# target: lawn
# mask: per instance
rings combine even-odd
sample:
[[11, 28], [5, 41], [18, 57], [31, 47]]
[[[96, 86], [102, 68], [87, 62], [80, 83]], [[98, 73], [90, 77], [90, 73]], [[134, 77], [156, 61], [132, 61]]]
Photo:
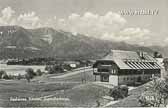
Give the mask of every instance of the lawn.
[[[96, 79], [93, 78], [95, 78], [92, 71], [87, 71], [84, 73], [85, 72], [80, 73], [70, 76], [62, 78], [50, 78], [54, 76], [59, 76], [56, 74], [44, 75], [33, 80], [36, 80], [34, 81], [48, 82], [77, 82], [82, 83], [82, 79], [86, 79], [87, 82], [92, 82]], [[82, 69], [81, 71], [83, 71]]]
[[34, 65], [30, 66], [26, 65], [12, 65], [0, 64], [0, 70], [4, 70], [8, 75], [18, 75], [19, 74], [24, 75], [25, 74], [25, 70], [28, 68], [32, 68], [35, 72], [38, 68], [39, 69], [42, 71], [46, 70], [45, 69], [45, 65]]
[[[0, 106], [5, 107], [39, 107], [37, 106], [46, 107], [51, 107], [55, 106], [59, 107], [72, 106], [84, 106], [88, 107], [97, 105], [96, 101], [98, 100], [100, 101], [102, 105], [104, 105], [102, 97], [103, 96], [107, 95], [107, 94], [109, 90], [108, 89], [104, 87], [98, 86], [92, 83], [94, 80], [94, 76], [91, 71], [86, 71], [85, 74], [81, 73], [70, 76], [63, 78], [50, 78], [51, 75], [44, 75], [40, 77], [37, 77], [34, 79], [29, 83], [25, 80], [13, 80], [9, 81], [1, 80], [0, 83]], [[69, 99], [69, 101], [55, 100], [46, 101], [42, 100], [38, 101], [28, 101], [24, 102], [22, 101], [18, 102], [14, 102], [10, 101], [10, 98], [17, 98], [15, 97], [22, 98], [33, 98], [46, 97], [46, 96], [50, 98], [62, 98]], [[82, 78], [84, 78], [88, 81], [82, 83]]]
[[[0, 100], [1, 98], [0, 106], [7, 107], [33, 107], [39, 107], [37, 106], [45, 107], [62, 106], [60, 107], [71, 106], [96, 106], [96, 102], [97, 100], [102, 101], [102, 96], [103, 96], [107, 95], [109, 90], [106, 88], [98, 86], [92, 83], [76, 84], [78, 83], [42, 83], [40, 84], [36, 82], [27, 83], [26, 81], [0, 81], [0, 88], [1, 86], [0, 93]], [[53, 100], [49, 101], [39, 101], [13, 102], [9, 100], [11, 97], [14, 98], [18, 97], [21, 98], [30, 98], [28, 97], [35, 98], [44, 97], [46, 96], [60, 98], [66, 98], [70, 100], [68, 101], [57, 101]]]
[[[84, 73], [79, 73], [71, 76], [60, 78], [50, 78], [53, 76], [58, 76], [53, 74], [51, 75], [44, 75], [39, 77], [35, 77], [29, 84], [26, 80], [15, 80], [7, 81], [1, 80], [0, 83], [0, 106], [7, 107], [39, 107], [37, 106], [44, 107], [64, 107], [69, 106], [74, 107], [78, 106], [89, 107], [94, 107], [97, 105], [97, 101], [99, 101], [101, 105], [102, 106], [103, 106], [109, 102], [110, 102], [110, 100], [106, 100], [101, 97], [108, 95], [109, 90], [107, 87], [99, 86], [94, 84], [94, 76], [92, 72], [93, 71], [87, 71]], [[144, 90], [144, 85], [141, 86], [129, 91], [129, 96], [110, 106], [115, 107], [139, 107], [140, 105], [138, 101], [138, 97]], [[44, 100], [36, 101], [16, 102], [12, 102], [8, 99], [17, 97], [22, 98], [29, 98], [29, 97], [33, 98], [46, 97], [46, 96], [50, 98], [64, 98], [69, 99], [68, 101], [64, 101], [52, 100], [48, 101]], [[86, 79], [86, 82], [82, 82], [82, 79]]]
[[[39, 107], [37, 106], [44, 107], [63, 107], [70, 106], [72, 107], [77, 106], [90, 107], [94, 107], [97, 105], [97, 101], [99, 101], [101, 105], [102, 106], [103, 106], [109, 102], [111, 101], [107, 100], [106, 100], [101, 97], [108, 95], [109, 90], [107, 87], [99, 86], [93, 83], [94, 81], [94, 76], [91, 71], [86, 71], [84, 75], [84, 73], [80, 73], [70, 76], [62, 78], [52, 78], [50, 77], [55, 75], [44, 75], [40, 77], [37, 77], [34, 79], [29, 83], [25, 80], [15, 80], [7, 81], [1, 80], [0, 83], [0, 106], [7, 107]], [[136, 107], [140, 106], [139, 102], [138, 101], [138, 97], [144, 90], [144, 85], [141, 86], [129, 91], [129, 96], [110, 106], [115, 107]], [[12, 97], [13, 98], [17, 97], [22, 98], [29, 98], [29, 97], [33, 98], [46, 97], [46, 96], [50, 98], [64, 98], [69, 99], [68, 101], [64, 101], [52, 100], [48, 101], [44, 100], [36, 101], [16, 102], [12, 102], [8, 100]], [[82, 83], [82, 78], [84, 78], [88, 81]]]
[[50, 95], [54, 95], [59, 94], [64, 90], [69, 89], [75, 86], [77, 84], [71, 83], [44, 83], [40, 84], [35, 82], [28, 83], [25, 81], [0, 81], [0, 88], [1, 86], [0, 93], [0, 97], [1, 101], [0, 106], [9, 107], [18, 107], [35, 106], [33, 107], [40, 106], [65, 106], [67, 105], [67, 101], [66, 103], [64, 102], [63, 104], [59, 102], [60, 103], [53, 101], [35, 101], [17, 102], [16, 101], [14, 102], [10, 101], [11, 96], [13, 98], [19, 97], [20, 98], [29, 98], [29, 97], [33, 98], [37, 98]]
[[104, 87], [98, 86], [92, 83], [86, 83], [88, 84], [84, 84], [77, 86], [74, 87], [74, 88], [66, 90], [65, 93], [68, 98], [70, 98], [72, 106], [76, 106], [89, 107], [93, 107], [94, 105], [94, 108], [97, 104], [96, 101], [99, 101], [101, 105], [104, 105], [105, 102], [104, 101], [106, 100], [102, 99], [103, 96], [108, 95], [109, 89]]

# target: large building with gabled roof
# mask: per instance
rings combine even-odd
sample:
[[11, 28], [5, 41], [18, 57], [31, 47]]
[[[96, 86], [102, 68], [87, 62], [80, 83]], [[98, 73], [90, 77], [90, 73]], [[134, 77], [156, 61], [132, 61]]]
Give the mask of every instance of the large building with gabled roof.
[[161, 68], [156, 59], [149, 55], [148, 53], [144, 52], [125, 51], [121, 50], [110, 50], [112, 51], [103, 58], [96, 61], [93, 66], [93, 73], [95, 76], [95, 80], [100, 79], [100, 81], [104, 82], [108, 82], [114, 85], [130, 84], [130, 85], [137, 82], [141, 83], [142, 82], [149, 81], [152, 76], [156, 75], [160, 75]]

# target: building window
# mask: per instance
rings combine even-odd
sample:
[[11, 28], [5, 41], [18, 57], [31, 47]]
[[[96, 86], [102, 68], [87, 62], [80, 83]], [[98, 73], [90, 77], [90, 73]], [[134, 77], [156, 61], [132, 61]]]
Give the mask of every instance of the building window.
[[109, 72], [109, 70], [107, 69], [98, 69], [98, 72]]
[[112, 69], [111, 72], [112, 74], [116, 74], [116, 70], [114, 69]]
[[109, 76], [107, 75], [101, 75], [101, 81], [104, 82], [109, 82]]

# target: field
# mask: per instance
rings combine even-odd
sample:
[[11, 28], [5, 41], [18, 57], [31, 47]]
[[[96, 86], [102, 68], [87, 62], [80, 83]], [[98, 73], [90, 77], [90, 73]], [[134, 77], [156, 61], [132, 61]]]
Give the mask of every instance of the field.
[[[104, 87], [98, 86], [93, 83], [94, 79], [94, 77], [92, 73], [92, 71], [87, 71], [86, 69], [85, 75], [83, 72], [75, 74], [76, 75], [70, 75], [66, 77], [58, 78], [50, 78], [54, 76], [52, 75], [44, 75], [40, 77], [37, 77], [34, 79], [29, 83], [25, 80], [10, 80], [6, 81], [4, 80], [0, 80], [0, 106], [7, 107], [36, 107], [40, 106], [43, 107], [49, 107], [56, 106], [58, 107], [63, 106], [61, 107], [70, 106], [91, 106], [95, 106], [97, 105], [96, 101], [101, 101], [101, 104], [104, 105], [104, 100], [102, 100], [102, 96], [103, 96], [107, 95], [108, 91], [108, 89]], [[9, 100], [12, 98], [27, 99], [26, 101], [13, 101]], [[40, 100], [31, 101], [27, 98], [39, 99], [40, 97]], [[88, 81], [82, 82], [83, 77], [84, 78]], [[55, 99], [63, 99], [61, 100], [53, 100]], [[50, 100], [45, 100], [47, 99], [52, 99]]]
[[[44, 107], [52, 107], [54, 106], [61, 107], [72, 106], [70, 107], [78, 106], [89, 107], [93, 107], [97, 106], [97, 101], [99, 101], [101, 106], [103, 106], [111, 102], [109, 100], [101, 98], [108, 95], [109, 89], [108, 87], [97, 85], [94, 81], [94, 76], [92, 72], [92, 69], [88, 68], [90, 69], [80, 70], [75, 70], [74, 72], [70, 72], [63, 74], [56, 74], [48, 75], [50, 74], [45, 74], [39, 77], [35, 77], [29, 84], [26, 80], [0, 80], [0, 106], [7, 107], [39, 107], [37, 106]], [[116, 103], [115, 103], [110, 106], [117, 107], [124, 107], [122, 106], [129, 107], [136, 107], [141, 105], [138, 102], [137, 98], [144, 90], [144, 88], [145, 87], [141, 86], [137, 88], [129, 91], [129, 96], [124, 99], [120, 100]], [[9, 99], [13, 98], [26, 99], [26, 101], [12, 101]], [[41, 100], [31, 100], [28, 98], [39, 99]], [[51, 99], [52, 100], [47, 100], [47, 99]], [[58, 99], [62, 99], [63, 100], [58, 100]]]
[[41, 69], [39, 70], [44, 71], [45, 67], [46, 66], [37, 66], [35, 65], [31, 66], [17, 65], [12, 65], [0, 64], [0, 70], [4, 70], [8, 75], [18, 75], [19, 74], [24, 75], [25, 74], [25, 70], [28, 68], [30, 68], [34, 69], [35, 72], [37, 69]]
[[10, 98], [17, 98], [15, 97], [22, 98], [38, 98], [50, 95], [56, 96], [54, 95], [59, 94], [63, 91], [60, 90], [64, 90], [69, 89], [76, 85], [77, 84], [70, 83], [66, 84], [56, 83], [45, 83], [41, 84], [33, 82], [29, 83], [28, 83], [25, 81], [1, 81], [0, 85], [1, 87], [0, 91], [0, 95], [1, 101], [2, 101], [0, 106], [8, 106], [6, 107], [19, 106], [23, 107], [26, 106], [45, 106], [43, 105], [50, 106], [61, 106], [59, 104], [51, 101], [32, 101], [20, 102], [22, 101], [16, 102], [16, 101], [14, 102], [10, 101]]

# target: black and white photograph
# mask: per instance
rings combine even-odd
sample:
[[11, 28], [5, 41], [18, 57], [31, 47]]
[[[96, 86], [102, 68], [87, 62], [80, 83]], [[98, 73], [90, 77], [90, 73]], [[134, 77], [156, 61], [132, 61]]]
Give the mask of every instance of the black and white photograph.
[[87, 108], [128, 107], [168, 107], [168, 0], [0, 0], [0, 107], [38, 107], [79, 108]]

